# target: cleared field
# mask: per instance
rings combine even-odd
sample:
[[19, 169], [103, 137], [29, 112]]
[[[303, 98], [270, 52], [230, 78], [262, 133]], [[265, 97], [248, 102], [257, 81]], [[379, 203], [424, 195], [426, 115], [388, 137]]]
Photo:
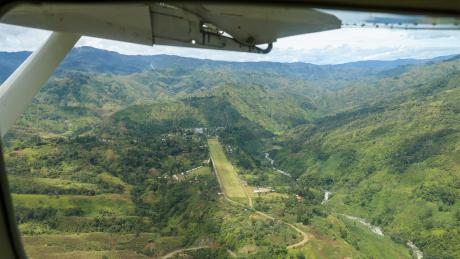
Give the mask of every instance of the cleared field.
[[80, 258], [148, 258], [136, 252], [143, 249], [148, 243], [152, 235], [147, 233], [142, 233], [138, 235], [132, 234], [114, 235], [110, 233], [88, 233], [84, 234], [55, 234], [51, 235], [25, 236], [22, 237], [26, 252], [29, 258]]
[[131, 215], [134, 210], [134, 205], [127, 195], [115, 194], [104, 194], [91, 196], [81, 195], [58, 195], [26, 194], [13, 194], [13, 201], [16, 206], [31, 208], [42, 207], [49, 207], [59, 209], [80, 208], [84, 211], [84, 216], [96, 216], [102, 213], [108, 213], [116, 215]]
[[[124, 259], [128, 258], [131, 259], [152, 258], [147, 256], [140, 254], [134, 251], [118, 250], [105, 250], [101, 251], [78, 251], [58, 253], [45, 253], [47, 259], [73, 259], [77, 258], [94, 259], [108, 258], [113, 259]], [[38, 259], [43, 258], [41, 253], [37, 256], [29, 256], [30, 259]]]
[[98, 178], [102, 185], [109, 188], [121, 190], [125, 192], [128, 196], [133, 187], [129, 185], [119, 178], [105, 172], [98, 175]]
[[187, 175], [191, 177], [194, 176], [199, 176], [210, 175], [211, 173], [211, 168], [207, 166], [202, 166], [204, 167], [201, 167], [195, 170], [192, 171]]
[[316, 259], [339, 258], [365, 258], [349, 244], [343, 241], [323, 240], [317, 239], [313, 239], [303, 246], [304, 247], [289, 250], [288, 254], [293, 258], [303, 258]]
[[8, 178], [12, 192], [17, 193], [56, 193], [63, 194], [67, 193], [90, 194], [97, 194], [101, 192], [96, 184], [76, 182], [76, 181], [65, 180], [61, 179], [45, 178], [26, 176], [20, 176], [10, 175]]
[[210, 152], [216, 171], [217, 176], [222, 189], [226, 196], [232, 199], [236, 198], [238, 200], [247, 199], [246, 193], [242, 185], [234, 168], [230, 162], [227, 158], [221, 145], [218, 140], [213, 138], [214, 139], [208, 139], [208, 144]]

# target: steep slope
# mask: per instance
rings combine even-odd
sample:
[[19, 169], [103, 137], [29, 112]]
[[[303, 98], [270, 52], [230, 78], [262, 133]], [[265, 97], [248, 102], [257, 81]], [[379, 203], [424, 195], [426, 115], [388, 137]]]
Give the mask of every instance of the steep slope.
[[382, 227], [386, 233], [399, 242], [413, 241], [425, 254], [428, 258], [455, 258], [460, 256], [457, 245], [460, 241], [460, 203], [460, 123], [460, 107], [458, 103], [460, 93], [459, 60], [453, 60], [434, 65], [426, 66], [412, 70], [402, 76], [399, 80], [393, 79], [386, 85], [373, 86], [379, 92], [388, 93], [388, 97], [374, 94], [375, 98], [368, 97], [361, 100], [362, 108], [320, 119], [314, 123], [296, 128], [276, 145], [284, 146], [279, 150], [274, 151], [274, 156], [280, 167], [300, 178], [306, 185], [326, 190], [332, 190], [333, 195], [327, 205], [332, 211], [354, 215], [369, 219], [373, 223]]
[[358, 80], [350, 84], [345, 88], [323, 96], [324, 100], [322, 108], [335, 112], [350, 110], [379, 103], [387, 105], [392, 105], [396, 103], [405, 101], [412, 98], [431, 95], [438, 89], [455, 82], [456, 78], [460, 69], [460, 58], [457, 56], [440, 62], [432, 62], [422, 66], [402, 66], [383, 72], [378, 79], [366, 80]]
[[209, 93], [204, 93], [207, 95], [220, 97], [233, 105], [238, 112], [250, 120], [258, 124], [264, 128], [275, 133], [280, 133], [287, 129], [297, 125], [303, 124], [318, 115], [315, 107], [308, 98], [295, 98], [295, 96], [280, 93], [269, 90], [262, 86], [258, 85], [247, 85], [231, 86], [227, 85], [215, 89]]
[[172, 129], [177, 130], [200, 128], [205, 128], [208, 134], [214, 134], [218, 132], [225, 138], [227, 142], [239, 143], [243, 150], [249, 154], [254, 153], [262, 146], [262, 139], [274, 136], [271, 132], [254, 122], [245, 117], [230, 103], [221, 97], [215, 96], [208, 96], [206, 97], [190, 97], [179, 101], [157, 103], [149, 105], [139, 105], [133, 106], [116, 113], [106, 121], [103, 131], [109, 135], [115, 134], [124, 130], [135, 136], [147, 136], [153, 134], [161, 134]]

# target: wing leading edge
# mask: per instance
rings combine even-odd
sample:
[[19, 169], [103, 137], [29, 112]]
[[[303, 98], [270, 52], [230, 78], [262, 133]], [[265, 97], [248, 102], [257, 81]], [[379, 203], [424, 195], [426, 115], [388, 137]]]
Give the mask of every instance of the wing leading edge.
[[[247, 5], [195, 4], [179, 4], [174, 5], [161, 3], [147, 4], [134, 3], [129, 4], [26, 4], [18, 6], [7, 13], [1, 18], [0, 22], [10, 24], [108, 39], [147, 45], [155, 44], [252, 52], [261, 53], [267, 53], [271, 48], [271, 44], [279, 38], [294, 35], [336, 29], [340, 28], [342, 22], [332, 14], [308, 8], [301, 8]], [[269, 46], [265, 48], [261, 48], [262, 43]]]

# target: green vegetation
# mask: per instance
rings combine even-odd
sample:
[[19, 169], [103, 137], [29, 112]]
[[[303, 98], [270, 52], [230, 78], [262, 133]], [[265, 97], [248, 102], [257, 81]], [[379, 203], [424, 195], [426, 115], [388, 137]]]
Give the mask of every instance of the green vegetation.
[[[460, 239], [460, 105], [460, 61], [457, 56], [447, 60], [353, 64], [325, 66], [297, 63], [233, 63], [191, 59], [169, 56], [126, 56], [89, 48], [75, 49], [37, 96], [34, 102], [4, 139], [7, 168], [19, 226], [27, 252], [33, 258], [138, 258], [186, 255], [195, 258], [359, 258], [410, 258], [412, 252], [406, 243], [411, 240], [423, 253], [425, 258], [458, 258]], [[9, 71], [26, 53], [5, 56], [0, 63]], [[359, 217], [382, 229], [384, 236], [374, 233], [371, 228], [349, 216]], [[329, 200], [323, 202], [325, 190], [332, 192]], [[264, 156], [268, 152], [273, 163]]]
[[30, 258], [43, 258], [44, 254], [48, 258], [90, 258], [99, 259], [104, 257], [111, 258], [149, 258], [136, 252], [144, 248], [145, 244], [149, 244], [150, 235], [143, 234], [137, 235], [133, 234], [115, 235], [108, 233], [83, 233], [81, 234], [70, 234], [64, 235], [60, 234], [29, 236], [24, 236], [23, 239], [24, 244]]
[[9, 179], [10, 188], [13, 193], [44, 194], [71, 194], [92, 195], [99, 194], [101, 191], [96, 184], [87, 183], [83, 183], [74, 181], [59, 179], [35, 177], [27, 176], [19, 176], [11, 175]]
[[[296, 128], [286, 135], [282, 149], [275, 151], [275, 158], [284, 169], [295, 174], [308, 185], [332, 190], [334, 194], [327, 206], [332, 210], [356, 215], [368, 219], [373, 223], [382, 227], [386, 233], [396, 241], [404, 243], [409, 239], [422, 249], [427, 257], [438, 258], [454, 258], [460, 256], [458, 248], [453, 248], [460, 242], [459, 227], [455, 214], [458, 210], [460, 194], [458, 184], [460, 180], [459, 147], [459, 114], [455, 107], [454, 100], [460, 99], [459, 77], [450, 71], [458, 68], [458, 60], [452, 60], [409, 71], [399, 77], [410, 81], [398, 87], [403, 87], [403, 93], [389, 92], [385, 106], [378, 100], [372, 107], [340, 113], [320, 120], [313, 124]], [[435, 77], [428, 79], [428, 68]]]
[[216, 175], [222, 188], [225, 195], [232, 199], [241, 200], [246, 200], [247, 196], [244, 190], [235, 170], [233, 166], [228, 160], [224, 152], [222, 147], [217, 139], [209, 139], [208, 144], [213, 165], [215, 168]]
[[116, 194], [104, 194], [92, 196], [64, 195], [55, 196], [34, 194], [16, 194], [12, 197], [16, 206], [26, 208], [52, 208], [56, 209], [69, 210], [77, 208], [81, 211], [81, 215], [94, 216], [105, 213], [113, 215], [131, 215], [134, 208], [130, 200], [126, 197]]

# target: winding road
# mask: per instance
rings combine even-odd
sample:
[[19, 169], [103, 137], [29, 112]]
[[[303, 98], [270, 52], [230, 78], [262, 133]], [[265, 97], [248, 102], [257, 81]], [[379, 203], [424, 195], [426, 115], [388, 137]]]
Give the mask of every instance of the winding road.
[[[247, 189], [242, 186], [246, 193], [248, 201], [248, 205], [233, 200], [226, 195], [223, 189], [222, 182], [219, 178], [219, 174], [217, 173], [217, 169], [214, 160], [211, 154], [211, 159], [214, 171], [225, 200], [233, 204], [252, 211], [257, 214], [270, 220], [273, 220], [281, 222], [294, 230], [302, 236], [302, 240], [296, 243], [287, 246], [287, 249], [294, 249], [302, 246], [312, 239], [312, 236], [294, 225], [283, 220], [272, 216], [263, 212], [259, 211], [254, 208], [253, 201], [250, 194]], [[180, 253], [189, 251], [193, 251], [201, 249], [209, 248], [211, 246], [197, 246], [193, 247], [179, 249], [172, 251], [165, 255], [160, 258], [166, 259], [170, 258]], [[233, 257], [236, 257], [236, 254], [232, 251], [228, 250], [229, 254]], [[287, 176], [291, 176], [288, 174], [283, 172]]]
[[249, 209], [258, 214], [268, 219], [273, 220], [279, 221], [295, 230], [297, 232], [302, 235], [302, 240], [298, 242], [288, 246], [286, 247], [289, 249], [297, 248], [302, 246], [312, 239], [312, 236], [294, 225], [283, 220], [272, 216], [263, 212], [257, 210], [252, 207], [252, 199], [248, 197], [250, 201], [251, 207], [247, 207], [247, 206], [239, 202], [233, 200], [228, 197], [224, 195], [225, 199], [229, 202], [233, 204], [244, 208]]
[[191, 251], [199, 250], [200, 249], [209, 248], [209, 246], [197, 246], [195, 247], [184, 248], [176, 250], [175, 250], [163, 256], [162, 258], [165, 259], [173, 257], [173, 256], [182, 252]]
[[292, 224], [280, 219], [274, 217], [260, 211], [253, 209], [254, 212], [269, 219], [279, 221], [295, 230], [297, 232], [303, 236], [302, 240], [294, 244], [287, 246], [288, 249], [291, 249], [303, 246], [305, 244], [311, 239], [311, 236], [307, 233], [297, 227]]
[[[247, 192], [246, 188], [244, 188], [246, 192], [247, 195], [249, 207], [239, 202], [235, 201], [230, 198], [223, 192], [221, 182], [217, 173], [215, 173], [215, 174], [217, 178], [223, 194], [226, 200], [231, 203], [250, 210], [266, 218], [271, 220], [275, 220], [281, 222], [289, 227], [293, 229], [297, 232], [302, 236], [302, 240], [294, 244], [287, 246], [288, 249], [293, 249], [305, 245], [308, 241], [312, 239], [312, 236], [294, 225], [283, 220], [272, 216], [263, 212], [256, 210], [253, 205], [253, 201], [250, 194], [248, 193]], [[213, 165], [215, 165], [213, 160], [211, 155], [211, 160]], [[213, 169], [217, 171], [217, 167], [213, 166]]]

